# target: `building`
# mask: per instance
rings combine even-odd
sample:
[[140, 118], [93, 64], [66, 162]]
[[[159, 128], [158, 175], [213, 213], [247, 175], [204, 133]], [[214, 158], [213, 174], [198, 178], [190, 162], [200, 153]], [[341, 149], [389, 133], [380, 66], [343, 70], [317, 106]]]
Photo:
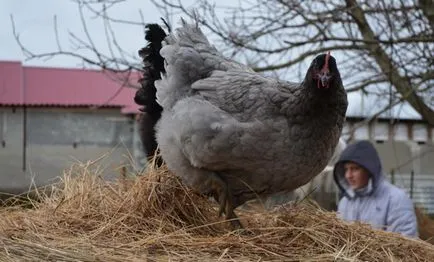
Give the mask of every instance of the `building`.
[[78, 161], [88, 161], [97, 159], [105, 154], [110, 154], [101, 160], [101, 167], [108, 168], [101, 173], [111, 176], [117, 175], [116, 167], [134, 162], [134, 155], [140, 157], [141, 150], [136, 131], [135, 118], [138, 108], [133, 99], [135, 91], [130, 84], [137, 85], [139, 73], [112, 73], [95, 70], [35, 67], [23, 66], [21, 62], [3, 61], [0, 66], [0, 191], [14, 193], [26, 191], [33, 182], [38, 186], [50, 183], [56, 176], [61, 176], [63, 171]]

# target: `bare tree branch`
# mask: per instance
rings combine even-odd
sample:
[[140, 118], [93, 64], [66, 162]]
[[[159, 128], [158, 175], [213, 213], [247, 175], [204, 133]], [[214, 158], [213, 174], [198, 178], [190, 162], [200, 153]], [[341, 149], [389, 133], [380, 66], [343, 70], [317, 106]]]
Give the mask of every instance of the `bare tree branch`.
[[[348, 92], [359, 92], [379, 96], [391, 105], [383, 110], [388, 110], [400, 103], [407, 102], [430, 124], [434, 124], [434, 70], [434, 15], [432, 0], [420, 0], [408, 1], [404, 0], [386, 1], [354, 0], [306, 1], [286, 0], [240, 0], [225, 6], [205, 0], [195, 0], [191, 6], [187, 6], [184, 0], [150, 0], [151, 4], [159, 9], [166, 21], [171, 25], [173, 17], [181, 15], [187, 18], [198, 15], [201, 24], [212, 42], [227, 56], [247, 64], [259, 72], [290, 79], [303, 78], [308, 65], [307, 61], [322, 52], [331, 51], [338, 60], [343, 80]], [[44, 53], [33, 53], [22, 41], [11, 16], [14, 37], [27, 59], [48, 59], [58, 56], [69, 56], [81, 61], [85, 64], [114, 72], [127, 72], [131, 70], [142, 70], [140, 59], [124, 51], [113, 28], [115, 24], [144, 27], [146, 23], [142, 15], [137, 21], [117, 18], [110, 15], [110, 11], [125, 0], [70, 0], [76, 3], [81, 17], [83, 35], [69, 32], [73, 48], [66, 49], [59, 40], [58, 18], [54, 17], [54, 27], [57, 49]], [[97, 45], [89, 31], [87, 18], [89, 12], [95, 22], [95, 18], [102, 21], [108, 50], [105, 54], [101, 45]]]
[[[390, 72], [389, 80], [396, 88], [399, 93], [404, 94], [409, 94], [406, 99], [422, 116], [426, 121], [432, 125], [434, 125], [434, 111], [424, 103], [424, 102], [414, 91], [411, 84], [407, 79], [400, 76], [398, 69], [394, 66], [393, 62], [378, 43], [374, 43], [372, 44], [368, 44], [368, 48], [379, 66], [384, 72]], [[375, 41], [375, 35], [364, 15], [363, 11], [355, 0], [346, 0], [347, 5], [357, 24], [364, 38], [370, 41]]]
[[[238, 5], [219, 9], [225, 11], [225, 18], [220, 18], [216, 13], [217, 7], [204, 0], [196, 0], [195, 5], [201, 15], [201, 23], [221, 41], [220, 45], [229, 52], [231, 57], [244, 61], [250, 65], [258, 72], [289, 72], [293, 78], [295, 65], [299, 67], [298, 75], [302, 77], [305, 66], [299, 66], [303, 62], [319, 53], [332, 50], [341, 57], [340, 64], [348, 92], [362, 91], [371, 94], [380, 95], [392, 103], [398, 96], [406, 98], [399, 103], [406, 101], [429, 123], [434, 125], [433, 99], [428, 99], [433, 92], [434, 77], [431, 72], [434, 65], [434, 33], [431, 24], [433, 15], [432, 1], [418, 0], [418, 4], [412, 1], [375, 1], [361, 0], [333, 1], [253, 0], [240, 0]], [[162, 0], [161, 8], [169, 7], [178, 11], [187, 16], [191, 16], [192, 12], [179, 0]]]
[[270, 71], [279, 69], [289, 67], [302, 61], [311, 56], [319, 53], [326, 52], [332, 50], [356, 50], [360, 48], [359, 46], [353, 45], [341, 45], [343, 46], [338, 46], [319, 48], [314, 50], [306, 51], [306, 52], [291, 60], [285, 63], [272, 65], [265, 67], [259, 67], [253, 68], [256, 72]]

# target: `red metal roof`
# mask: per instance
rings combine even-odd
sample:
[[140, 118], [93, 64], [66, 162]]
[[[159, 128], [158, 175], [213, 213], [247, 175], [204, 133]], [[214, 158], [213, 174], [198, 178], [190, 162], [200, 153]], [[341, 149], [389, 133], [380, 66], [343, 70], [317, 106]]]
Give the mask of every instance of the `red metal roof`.
[[136, 89], [130, 87], [138, 85], [138, 80], [140, 76], [139, 72], [127, 73], [116, 73], [97, 70], [60, 68], [51, 68], [27, 66], [23, 66], [21, 62], [11, 61], [0, 61], [0, 106], [20, 106], [24, 105], [31, 106], [80, 107], [86, 106], [93, 107], [120, 107], [123, 113], [138, 113], [138, 107], [133, 100]]

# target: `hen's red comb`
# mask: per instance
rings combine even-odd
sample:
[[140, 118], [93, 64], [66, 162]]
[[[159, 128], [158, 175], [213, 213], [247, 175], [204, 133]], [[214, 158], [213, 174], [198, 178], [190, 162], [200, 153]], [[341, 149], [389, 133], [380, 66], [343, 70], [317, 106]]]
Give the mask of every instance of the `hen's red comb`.
[[328, 51], [325, 58], [325, 63], [322, 70], [323, 71], [327, 70], [328, 72], [329, 68], [329, 65], [330, 51]]

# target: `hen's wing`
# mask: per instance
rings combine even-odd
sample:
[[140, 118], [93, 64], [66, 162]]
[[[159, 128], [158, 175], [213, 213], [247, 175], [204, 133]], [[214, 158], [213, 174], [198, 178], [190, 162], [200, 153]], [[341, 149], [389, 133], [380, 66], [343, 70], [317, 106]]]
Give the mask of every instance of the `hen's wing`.
[[219, 108], [235, 117], [241, 121], [245, 121], [249, 119], [256, 119], [269, 118], [276, 115], [287, 115], [288, 108], [295, 105], [299, 102], [300, 89], [299, 84], [279, 81], [275, 79], [265, 77], [257, 73], [237, 70], [231, 70], [227, 71], [214, 71], [211, 76], [195, 82], [191, 88], [196, 91], [204, 98]]
[[[211, 169], [240, 168], [261, 163], [261, 161], [272, 161], [276, 154], [288, 155], [286, 145], [291, 142], [292, 137], [299, 138], [299, 128], [291, 128], [289, 121], [292, 117], [288, 115], [287, 109], [297, 104], [299, 100], [300, 89], [298, 85], [281, 82], [274, 79], [265, 77], [258, 74], [244, 71], [216, 71], [209, 77], [195, 82], [191, 87], [197, 95], [179, 102], [174, 108], [175, 114], [171, 116], [171, 126], [165, 130], [177, 130], [184, 152], [194, 166]], [[294, 119], [298, 119], [296, 114]]]
[[173, 107], [176, 102], [183, 98], [194, 95], [190, 85], [199, 80], [208, 77], [213, 71], [218, 70], [224, 71], [234, 69], [253, 72], [251, 68], [225, 57], [211, 44], [198, 26], [191, 24], [183, 23], [182, 27], [178, 28], [167, 37], [164, 41], [165, 45], [160, 52], [161, 56], [165, 59], [165, 67], [166, 71], [161, 80], [155, 82], [157, 90], [157, 101], [165, 109], [169, 109]]

